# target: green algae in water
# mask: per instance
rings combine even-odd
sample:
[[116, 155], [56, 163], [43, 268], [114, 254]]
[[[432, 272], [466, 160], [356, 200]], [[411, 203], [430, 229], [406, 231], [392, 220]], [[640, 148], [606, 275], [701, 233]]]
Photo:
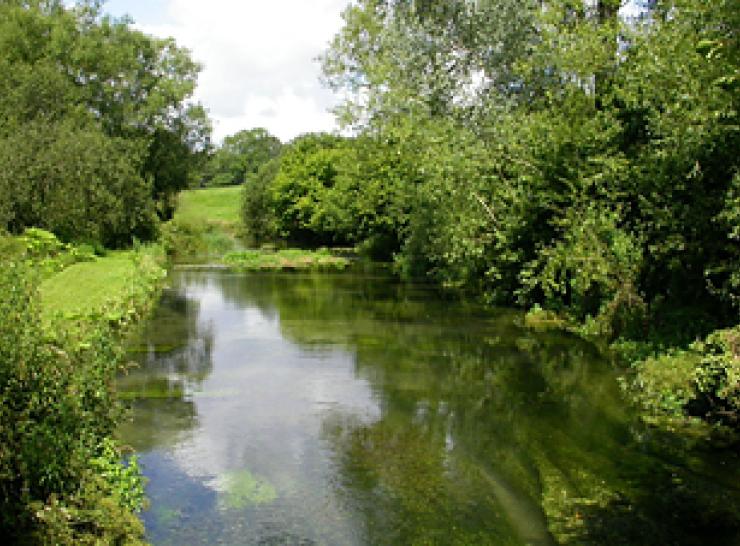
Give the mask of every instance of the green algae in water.
[[277, 491], [270, 483], [263, 479], [254, 475], [248, 470], [239, 470], [226, 473], [219, 477], [219, 485], [224, 488], [223, 495], [221, 501], [224, 507], [228, 509], [239, 510], [252, 506], [257, 506], [271, 503], [277, 499]]
[[181, 519], [182, 515], [181, 510], [164, 506], [154, 508], [153, 512], [158, 525], [165, 526], [170, 526], [176, 523]]

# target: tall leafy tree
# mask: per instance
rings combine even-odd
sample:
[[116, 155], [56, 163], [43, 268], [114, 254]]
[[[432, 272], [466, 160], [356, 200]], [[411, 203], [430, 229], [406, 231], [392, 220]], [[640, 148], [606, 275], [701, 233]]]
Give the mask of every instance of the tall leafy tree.
[[346, 124], [362, 125], [395, 114], [431, 115], [436, 116], [467, 112], [471, 107], [481, 106], [488, 97], [520, 98], [533, 90], [525, 87], [515, 71], [516, 62], [527, 54], [536, 36], [534, 12], [540, 3], [535, 1], [485, 0], [476, 3], [459, 0], [446, 2], [361, 0], [347, 7], [343, 15], [345, 24], [322, 59], [326, 80], [332, 87], [347, 92], [348, 99], [338, 112]]

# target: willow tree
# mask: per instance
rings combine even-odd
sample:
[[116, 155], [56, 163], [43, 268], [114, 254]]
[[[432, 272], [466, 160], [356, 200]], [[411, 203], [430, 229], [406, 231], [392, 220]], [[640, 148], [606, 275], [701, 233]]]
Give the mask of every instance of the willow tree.
[[460, 115], [482, 105], [493, 94], [511, 97], [523, 97], [527, 91], [515, 70], [516, 62], [527, 54], [536, 35], [534, 12], [539, 2], [504, 0], [434, 2], [406, 0], [360, 0], [347, 8], [343, 14], [344, 25], [322, 58], [325, 78], [331, 87], [346, 93], [347, 99], [340, 110], [340, 118], [347, 124], [360, 126], [388, 116], [410, 114], [435, 116]]

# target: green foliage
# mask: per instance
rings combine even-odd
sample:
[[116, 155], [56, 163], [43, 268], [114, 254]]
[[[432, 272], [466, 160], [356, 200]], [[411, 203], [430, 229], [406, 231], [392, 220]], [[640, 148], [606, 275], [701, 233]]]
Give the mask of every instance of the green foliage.
[[280, 158], [274, 158], [263, 165], [258, 171], [250, 183], [243, 186], [242, 205], [243, 224], [248, 238], [252, 244], [257, 245], [272, 241], [276, 238], [276, 228], [272, 205], [271, 194], [269, 189], [280, 168]]
[[272, 270], [344, 270], [349, 264], [349, 259], [333, 254], [326, 248], [313, 251], [291, 249], [281, 250], [248, 250], [229, 253], [222, 257], [222, 262], [230, 268], [239, 271]]
[[696, 372], [695, 382], [698, 398], [689, 409], [693, 414], [736, 427], [740, 424], [740, 327], [717, 331], [708, 336], [705, 342], [696, 347], [702, 354], [702, 360]]
[[37, 228], [28, 228], [19, 236], [0, 236], [0, 255], [5, 260], [21, 261], [26, 260], [32, 261], [35, 272], [41, 280], [45, 279], [76, 263], [95, 260], [99, 250], [87, 244], [77, 245], [61, 242], [53, 233]]
[[288, 145], [281, 156], [279, 170], [269, 184], [269, 195], [272, 205], [278, 234], [290, 241], [304, 244], [341, 243], [346, 242], [347, 235], [337, 211], [329, 206], [329, 196], [347, 167], [346, 147], [343, 138], [327, 134], [307, 134], [297, 138]]
[[736, 328], [715, 331], [703, 341], [694, 343], [688, 350], [675, 350], [638, 361], [634, 364], [635, 377], [628, 386], [631, 394], [653, 418], [662, 419], [667, 418], [678, 419], [687, 414], [737, 429], [740, 418], [740, 329]]
[[692, 351], [673, 351], [659, 356], [649, 358], [636, 364], [637, 374], [631, 386], [635, 397], [645, 410], [654, 416], [661, 415], [676, 418], [681, 416], [687, 405], [695, 397], [695, 374], [701, 360], [699, 355]]
[[112, 473], [120, 458], [109, 440], [119, 416], [111, 380], [123, 358], [122, 349], [108, 323], [101, 321], [88, 322], [82, 330], [68, 329], [61, 322], [48, 329], [43, 327], [31, 269], [22, 262], [6, 262], [0, 274], [0, 310], [5, 318], [0, 324], [0, 455], [0, 525], [3, 535], [21, 541], [33, 536], [46, 543], [70, 544], [92, 542], [94, 537], [110, 542], [141, 537], [142, 529], [129, 510], [140, 508], [142, 498], [135, 465], [116, 471], [117, 475], [101, 476], [98, 472], [103, 464]]
[[[300, 226], [327, 241], [339, 236], [368, 248], [377, 240], [386, 240], [401, 274], [428, 276], [447, 286], [476, 289], [489, 302], [535, 306], [577, 326], [579, 333], [608, 338], [643, 362], [652, 406], [690, 411], [736, 426], [734, 418], [718, 419], [718, 412], [734, 412], [726, 356], [717, 372], [707, 357], [684, 359], [680, 352], [645, 360], [646, 352], [686, 349], [691, 340], [704, 338], [711, 330], [737, 323], [740, 280], [738, 180], [739, 160], [737, 1], [651, 1], [643, 18], [627, 21], [618, 16], [619, 3], [611, 0], [587, 3], [566, 0], [513, 6], [502, 0], [476, 3], [355, 2], [344, 13], [344, 25], [323, 58], [325, 74], [331, 85], [349, 92], [342, 119], [360, 130], [359, 136], [342, 144], [350, 167], [335, 158], [332, 184], [294, 184], [272, 200], [273, 214], [284, 225]], [[720, 410], [695, 410], [702, 405], [716, 404]]]
[[130, 241], [132, 235], [150, 239], [155, 229], [155, 217], [150, 185], [139, 175], [138, 150], [128, 141], [106, 137], [100, 130], [92, 128], [79, 129], [67, 122], [51, 125], [43, 121], [24, 123], [5, 138], [0, 137], [0, 161], [5, 165], [0, 175], [1, 200], [7, 201], [3, 209], [9, 212], [4, 224], [12, 231], [18, 232], [28, 226], [40, 227], [53, 232], [66, 241], [96, 241], [106, 245], [118, 245]]
[[[15, 543], [72, 544], [142, 544], [143, 526], [134, 513], [143, 507], [144, 497], [142, 478], [135, 458], [124, 459], [112, 436], [122, 414], [116, 399], [113, 379], [125, 361], [121, 339], [136, 319], [149, 310], [163, 280], [162, 253], [155, 247], [140, 247], [125, 255], [116, 254], [87, 263], [65, 264], [65, 270], [43, 281], [38, 291], [38, 272], [46, 262], [75, 254], [76, 249], [59, 242], [51, 233], [33, 228], [17, 239], [24, 250], [14, 257], [5, 257], [0, 273], [0, 311], [6, 319], [0, 322], [0, 518], [0, 533]], [[95, 283], [106, 283], [101, 291]]]
[[163, 225], [161, 232], [161, 239], [165, 250], [169, 256], [180, 262], [191, 262], [218, 258], [238, 246], [234, 238], [216, 224], [212, 224], [191, 220], [184, 220], [175, 218]]
[[138, 459], [135, 455], [128, 457], [122, 465], [120, 452], [114, 441], [107, 438], [102, 443], [98, 455], [91, 460], [92, 469], [106, 484], [110, 488], [112, 495], [121, 507], [132, 512], [138, 512], [142, 510], [145, 498], [144, 483], [138, 463]]
[[0, 175], [0, 228], [17, 233], [30, 226], [45, 227], [66, 241], [83, 241], [115, 246], [128, 244], [134, 239], [152, 239], [156, 234], [157, 214], [164, 217], [171, 213], [173, 193], [187, 186], [189, 173], [206, 144], [210, 128], [203, 108], [184, 103], [193, 90], [198, 67], [172, 40], [155, 39], [131, 28], [128, 22], [102, 17], [99, 2], [85, 2], [73, 8], [65, 8], [61, 2], [4, 2], [0, 4], [0, 160], [5, 167]]
[[254, 182], [260, 169], [267, 163], [279, 155], [282, 147], [280, 140], [269, 133], [266, 129], [257, 128], [249, 130], [244, 130], [225, 138], [223, 143], [209, 159], [207, 164], [204, 168], [200, 185], [205, 186], [219, 186], [249, 184]]
[[474, 2], [456, 0], [439, 3], [420, 1], [361, 0], [350, 5], [343, 13], [344, 25], [322, 58], [324, 74], [331, 87], [348, 91], [348, 99], [338, 110], [340, 120], [346, 124], [363, 127], [370, 123], [384, 123], [386, 119], [400, 114], [421, 117], [456, 116], [465, 119], [489, 108], [488, 98], [497, 94], [513, 101], [526, 97], [530, 92], [515, 72], [516, 61], [527, 53], [536, 37], [534, 17], [538, 3], [529, 1], [489, 0]]

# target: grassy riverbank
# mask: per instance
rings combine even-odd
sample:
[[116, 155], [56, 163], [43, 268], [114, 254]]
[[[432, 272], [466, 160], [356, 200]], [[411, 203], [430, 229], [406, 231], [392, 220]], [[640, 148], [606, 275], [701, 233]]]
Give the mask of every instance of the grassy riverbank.
[[206, 189], [182, 191], [178, 197], [178, 207], [173, 218], [163, 226], [161, 239], [167, 252], [175, 261], [192, 263], [217, 262], [224, 254], [241, 248], [240, 238], [241, 232], [240, 203], [241, 199], [239, 187]]
[[48, 320], [55, 315], [69, 318], [98, 316], [105, 314], [111, 321], [114, 317], [118, 320], [139, 315], [149, 308], [150, 304], [164, 274], [162, 250], [155, 246], [135, 250], [111, 252], [109, 255], [87, 262], [76, 263], [42, 282], [39, 289], [42, 306], [42, 316]]
[[4, 250], [0, 275], [0, 314], [0, 368], [2, 383], [0, 394], [0, 470], [0, 524], [10, 535], [11, 543], [75, 545], [80, 544], [143, 544], [143, 527], [136, 514], [144, 504], [143, 484], [135, 458], [125, 457], [112, 436], [122, 417], [113, 379], [126, 360], [122, 342], [132, 325], [152, 308], [164, 280], [164, 253], [155, 245], [97, 256], [91, 248], [60, 243], [51, 233], [33, 229], [20, 237], [4, 237], [0, 242]]
[[178, 198], [179, 205], [173, 219], [164, 226], [162, 238], [166, 250], [177, 262], [196, 263], [206, 263], [222, 265], [236, 271], [296, 270], [342, 270], [350, 264], [347, 258], [334, 255], [327, 249], [310, 250], [302, 249], [278, 249], [271, 247], [256, 249], [244, 249], [240, 238], [242, 234], [241, 187], [227, 187], [183, 191]]

